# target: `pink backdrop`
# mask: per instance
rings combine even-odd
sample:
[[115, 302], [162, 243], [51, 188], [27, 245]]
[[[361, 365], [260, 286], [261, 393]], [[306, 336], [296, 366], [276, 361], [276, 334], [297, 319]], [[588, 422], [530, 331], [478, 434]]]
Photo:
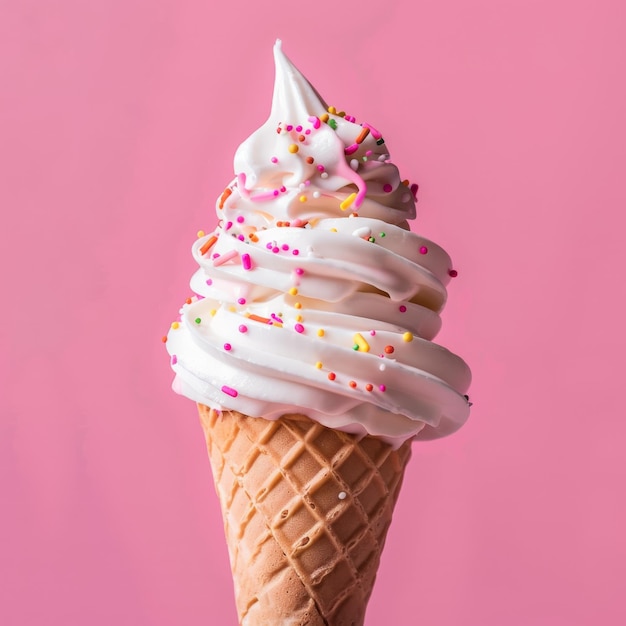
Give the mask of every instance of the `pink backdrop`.
[[446, 440], [416, 445], [369, 610], [367, 626], [573, 626], [626, 624], [625, 467], [621, 450], [626, 434], [624, 391], [624, 173], [626, 165], [624, 3], [620, 1], [515, 0], [383, 2], [347, 0], [337, 3], [229, 1], [216, 10], [208, 0], [26, 0], [2, 3], [0, 19], [0, 173], [2, 304], [0, 375], [0, 623], [9, 626], [108, 626], [233, 625], [236, 618], [219, 511], [194, 405], [170, 391], [171, 374], [161, 338], [188, 292], [187, 281], [194, 267], [188, 250], [197, 230], [213, 226], [213, 202], [231, 176], [235, 146], [264, 120], [270, 106], [273, 40], [281, 36], [286, 52], [332, 103], [382, 127], [400, 171], [421, 184], [417, 230], [448, 248], [458, 268], [439, 339], [467, 359], [474, 371], [472, 418], [463, 430]]

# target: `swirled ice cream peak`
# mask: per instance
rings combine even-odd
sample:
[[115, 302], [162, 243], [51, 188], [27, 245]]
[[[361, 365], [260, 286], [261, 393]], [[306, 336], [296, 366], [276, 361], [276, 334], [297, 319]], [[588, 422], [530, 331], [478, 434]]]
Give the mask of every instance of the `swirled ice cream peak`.
[[446, 301], [446, 285], [455, 273], [446, 251], [408, 229], [407, 221], [415, 216], [415, 187], [401, 179], [396, 166], [391, 163], [384, 137], [372, 126], [326, 105], [315, 89], [285, 56], [279, 40], [274, 49], [276, 76], [270, 116], [238, 149], [234, 158], [235, 176], [216, 201], [217, 229], [195, 241], [191, 251], [200, 268], [190, 281], [194, 294], [183, 306], [167, 337], [167, 345], [176, 375], [174, 389], [196, 401], [218, 409], [230, 409], [271, 419], [290, 413], [304, 413], [330, 427], [380, 436], [396, 446], [410, 437], [429, 438], [445, 435], [457, 429], [466, 419], [470, 407], [464, 394], [471, 380], [468, 368], [460, 358], [431, 341], [440, 328], [439, 314]]

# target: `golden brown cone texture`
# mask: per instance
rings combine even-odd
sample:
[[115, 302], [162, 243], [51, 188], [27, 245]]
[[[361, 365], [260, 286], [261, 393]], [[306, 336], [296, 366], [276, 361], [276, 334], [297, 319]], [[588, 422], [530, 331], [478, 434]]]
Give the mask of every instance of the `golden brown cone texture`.
[[410, 453], [410, 441], [396, 450], [373, 436], [360, 438], [325, 427], [303, 415], [286, 415], [275, 421], [249, 417], [236, 412], [220, 412], [198, 405], [217, 491], [221, 503], [231, 563], [239, 621], [242, 626], [363, 626], [366, 607], [373, 587], [383, 546]]

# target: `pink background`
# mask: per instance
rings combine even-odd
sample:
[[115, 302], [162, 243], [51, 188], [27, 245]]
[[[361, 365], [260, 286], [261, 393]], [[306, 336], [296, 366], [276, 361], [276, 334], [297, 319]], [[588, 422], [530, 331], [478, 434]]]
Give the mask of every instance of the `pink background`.
[[171, 374], [161, 338], [188, 292], [187, 281], [194, 268], [189, 249], [197, 229], [213, 227], [213, 202], [231, 176], [234, 148], [266, 118], [271, 94], [273, 40], [281, 36], [286, 52], [332, 103], [382, 128], [402, 173], [421, 185], [417, 230], [450, 250], [460, 274], [451, 287], [440, 341], [466, 358], [474, 370], [473, 415], [464, 429], [450, 439], [416, 445], [369, 609], [367, 625], [490, 626], [612, 626], [626, 624], [625, 467], [622, 451], [626, 431], [624, 391], [624, 273], [626, 4], [620, 1], [516, 0], [304, 3], [228, 1], [219, 8], [194, 0], [23, 0], [2, 3], [0, 22], [0, 174], [2, 303], [0, 374], [0, 623], [7, 626], [232, 625], [236, 619], [219, 511], [194, 405], [170, 391]]

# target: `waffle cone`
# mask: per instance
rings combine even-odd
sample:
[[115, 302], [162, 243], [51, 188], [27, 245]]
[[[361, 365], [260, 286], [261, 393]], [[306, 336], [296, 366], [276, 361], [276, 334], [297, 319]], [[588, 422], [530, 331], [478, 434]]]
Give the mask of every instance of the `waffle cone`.
[[217, 492], [221, 504], [231, 564], [239, 622], [243, 626], [362, 626], [366, 608], [373, 586], [387, 532], [410, 453], [410, 441], [396, 450], [374, 436], [358, 437], [328, 428], [302, 415], [286, 415], [277, 420], [250, 417], [236, 412], [219, 412], [199, 404], [200, 417], [204, 429]]

